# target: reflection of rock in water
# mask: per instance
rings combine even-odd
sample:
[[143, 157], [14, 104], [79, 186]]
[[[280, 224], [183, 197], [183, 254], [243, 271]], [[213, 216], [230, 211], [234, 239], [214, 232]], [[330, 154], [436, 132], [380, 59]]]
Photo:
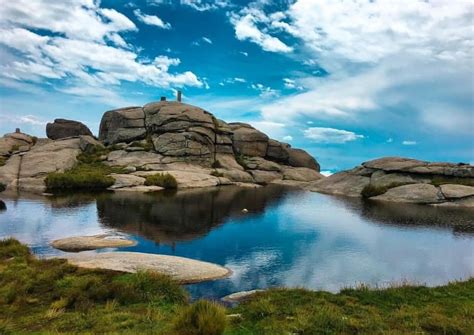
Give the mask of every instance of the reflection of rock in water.
[[[222, 223], [230, 217], [239, 217], [263, 212], [266, 207], [280, 201], [288, 192], [299, 192], [277, 186], [269, 186], [261, 188], [244, 188], [228, 186], [203, 190], [184, 190], [173, 194], [162, 192], [151, 194], [139, 194], [117, 193], [97, 199], [98, 216], [104, 225], [130, 233], [136, 233], [153, 240], [164, 243], [171, 243], [181, 240], [188, 240], [207, 233], [214, 227]], [[249, 214], [243, 214], [241, 208], [248, 208]]]
[[0, 211], [3, 211], [7, 209], [5, 202], [4, 203], [1, 199], [0, 202]]
[[377, 223], [384, 224], [388, 224], [400, 226], [410, 226], [431, 227], [435, 226], [452, 228], [455, 233], [474, 233], [474, 211], [470, 208], [447, 208], [431, 206], [426, 206], [413, 204], [387, 203], [368, 201], [361, 201], [361, 215], [368, 220]]

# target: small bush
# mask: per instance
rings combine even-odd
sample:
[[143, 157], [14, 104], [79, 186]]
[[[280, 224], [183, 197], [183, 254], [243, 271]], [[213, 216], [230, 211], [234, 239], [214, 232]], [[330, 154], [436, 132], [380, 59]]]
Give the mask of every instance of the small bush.
[[10, 152], [14, 152], [19, 150], [20, 146], [21, 145], [16, 144], [11, 147]]
[[247, 169], [247, 164], [245, 162], [245, 156], [241, 154], [239, 154], [235, 156], [235, 158], [238, 164], [242, 166], [245, 169]]
[[212, 166], [211, 167], [215, 169], [220, 168], [222, 168], [222, 165], [219, 160], [215, 160], [212, 164]]
[[0, 260], [8, 259], [14, 257], [27, 257], [31, 254], [27, 246], [22, 244], [17, 240], [13, 238], [8, 238], [0, 240]]
[[215, 170], [211, 172], [211, 175], [217, 177], [223, 177], [224, 175], [224, 174], [216, 170]]
[[35, 145], [37, 143], [38, 139], [38, 137], [34, 136], [31, 137], [33, 145]]
[[166, 189], [176, 189], [178, 186], [177, 182], [174, 176], [168, 173], [159, 173], [157, 174], [151, 175], [146, 177], [145, 184], [147, 186], [158, 186], [162, 187]]
[[204, 300], [200, 300], [185, 308], [180, 314], [174, 322], [173, 327], [176, 334], [183, 335], [218, 335], [223, 334], [227, 324], [226, 313], [224, 308], [215, 303]]

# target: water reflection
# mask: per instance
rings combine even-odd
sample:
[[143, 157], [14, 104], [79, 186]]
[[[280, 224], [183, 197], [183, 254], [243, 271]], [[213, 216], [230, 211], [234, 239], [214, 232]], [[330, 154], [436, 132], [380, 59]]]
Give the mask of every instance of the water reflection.
[[[407, 280], [435, 285], [474, 275], [474, 216], [472, 210], [452, 209], [401, 204], [376, 203], [359, 199], [342, 198], [274, 186], [256, 189], [229, 187], [158, 194], [110, 193], [95, 195], [79, 194], [51, 197], [26, 196], [14, 197], [2, 196], [8, 210], [0, 212], [0, 237], [12, 235], [31, 245], [37, 254], [61, 254], [47, 245], [53, 239], [75, 235], [89, 235], [111, 230], [127, 233], [138, 242], [136, 246], [120, 250], [177, 255], [222, 264], [232, 269], [233, 275], [227, 279], [189, 286], [193, 296], [219, 297], [236, 291], [277, 286], [298, 286], [336, 291], [342, 287], [360, 283], [381, 284], [394, 281]], [[242, 208], [248, 208], [249, 214], [242, 214]]]
[[[298, 191], [274, 185], [264, 188], [244, 188], [231, 186], [204, 190], [186, 190], [175, 193], [162, 192], [151, 194], [131, 194], [127, 192], [113, 194], [106, 197], [98, 197], [97, 202], [98, 215], [101, 223], [108, 227], [114, 228], [124, 232], [140, 235], [155, 242], [172, 244], [176, 242], [190, 240], [205, 235], [215, 227], [222, 224], [230, 218], [252, 217], [279, 203], [282, 199]], [[248, 213], [242, 213], [243, 208], [248, 209]]]

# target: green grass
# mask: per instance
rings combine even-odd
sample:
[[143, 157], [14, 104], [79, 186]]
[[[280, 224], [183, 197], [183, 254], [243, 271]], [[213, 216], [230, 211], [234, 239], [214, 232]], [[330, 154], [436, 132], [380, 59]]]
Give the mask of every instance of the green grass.
[[241, 154], [236, 154], [238, 155], [235, 155], [236, 162], [240, 165], [245, 169], [247, 169], [248, 168], [246, 163], [245, 160], [245, 156]]
[[[101, 270], [80, 269], [59, 259], [40, 260], [33, 257], [26, 246], [13, 239], [0, 240], [0, 334], [55, 334], [59, 333], [78, 334], [84, 333], [93, 334], [103, 333], [116, 334], [195, 334], [220, 335], [269, 334], [273, 335], [288, 334], [474, 334], [474, 278], [464, 281], [433, 288], [405, 285], [383, 289], [363, 287], [343, 290], [338, 294], [300, 289], [274, 289], [256, 294], [253, 298], [234, 308], [224, 308], [212, 302], [200, 301], [190, 304], [185, 290], [168, 277], [150, 272], [130, 274]], [[226, 314], [239, 314], [242, 316], [227, 320]]]
[[177, 182], [174, 176], [168, 173], [156, 173], [158, 174], [151, 175], [146, 177], [145, 184], [147, 186], [158, 186], [162, 187], [166, 189], [176, 189], [178, 186]]
[[93, 152], [89, 153], [82, 153], [77, 156], [78, 163], [72, 168], [64, 172], [56, 172], [48, 174], [45, 180], [46, 188], [51, 192], [58, 192], [75, 190], [88, 191], [97, 191], [104, 190], [113, 185], [115, 181], [113, 178], [107, 175], [114, 173], [119, 173], [123, 172], [121, 168], [110, 167], [104, 164], [101, 160], [101, 156], [107, 153], [107, 149], [97, 146]]
[[225, 308], [213, 302], [204, 300], [200, 300], [183, 309], [182, 311], [173, 322], [173, 332], [180, 335], [218, 335], [223, 334], [227, 324], [227, 320]]

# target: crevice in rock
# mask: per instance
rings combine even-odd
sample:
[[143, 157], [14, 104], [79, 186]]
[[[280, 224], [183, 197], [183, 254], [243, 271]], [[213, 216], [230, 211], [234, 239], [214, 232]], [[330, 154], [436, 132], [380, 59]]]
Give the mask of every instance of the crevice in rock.
[[25, 154], [21, 153], [19, 155], [19, 162], [17, 176], [17, 183], [16, 181], [17, 191], [18, 191], [20, 187], [20, 177], [22, 164], [23, 156]]

